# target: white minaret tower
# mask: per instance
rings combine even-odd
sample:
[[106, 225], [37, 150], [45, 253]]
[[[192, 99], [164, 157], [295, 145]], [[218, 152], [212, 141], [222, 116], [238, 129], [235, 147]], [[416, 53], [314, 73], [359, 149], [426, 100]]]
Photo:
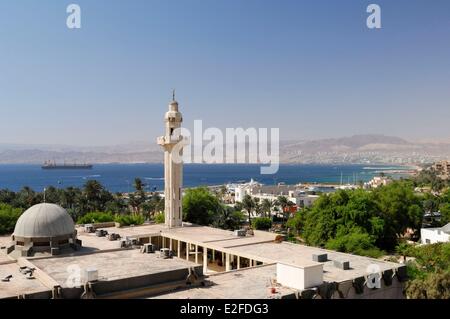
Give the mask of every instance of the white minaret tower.
[[182, 226], [182, 194], [183, 164], [180, 157], [175, 158], [175, 154], [172, 153], [175, 146], [182, 140], [182, 136], [173, 131], [178, 128], [181, 128], [182, 119], [182, 115], [179, 111], [178, 107], [178, 103], [175, 99], [175, 89], [173, 92], [173, 98], [169, 106], [169, 110], [165, 115], [165, 136], [162, 136], [157, 139], [157, 143], [163, 147], [164, 151], [165, 189], [165, 225], [170, 228]]

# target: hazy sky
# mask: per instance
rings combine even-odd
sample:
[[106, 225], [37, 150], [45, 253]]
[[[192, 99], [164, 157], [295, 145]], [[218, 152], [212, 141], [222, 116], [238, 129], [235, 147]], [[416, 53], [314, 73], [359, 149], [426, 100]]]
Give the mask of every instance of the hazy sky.
[[[282, 139], [331, 137], [357, 134], [378, 133], [409, 138], [449, 138], [450, 132], [450, 0], [401, 1], [315, 0], [146, 0], [139, 1], [65, 0], [1, 0], [0, 5], [0, 143], [25, 143], [91, 145], [114, 144], [146, 140], [154, 143], [155, 137], [163, 133], [162, 118], [171, 96], [171, 89], [175, 86], [186, 126], [190, 127], [195, 119], [202, 119], [207, 127], [280, 127]], [[366, 26], [366, 6], [375, 2], [382, 7], [382, 30], [369, 30]], [[70, 31], [66, 26], [66, 7], [71, 3], [80, 4], [82, 11], [82, 29]]]

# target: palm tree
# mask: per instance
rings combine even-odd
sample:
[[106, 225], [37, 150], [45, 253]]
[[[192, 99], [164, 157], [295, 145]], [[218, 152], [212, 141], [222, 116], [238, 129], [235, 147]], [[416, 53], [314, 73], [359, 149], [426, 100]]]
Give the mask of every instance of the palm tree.
[[266, 217], [271, 214], [273, 206], [274, 206], [274, 201], [269, 199], [263, 199], [262, 204], [261, 202], [262, 208], [263, 213], [264, 211], [265, 217]]
[[289, 208], [295, 205], [293, 202], [289, 201], [289, 199], [285, 196], [278, 196], [277, 201], [277, 205], [281, 207], [283, 214], [284, 217], [286, 222], [289, 215]]
[[135, 178], [134, 182], [134, 186], [136, 191], [135, 194], [130, 194], [130, 204], [133, 208], [135, 212], [140, 213], [140, 209], [143, 204], [145, 203], [146, 199], [146, 197], [144, 189], [145, 185], [140, 178]]
[[94, 180], [88, 180], [84, 186], [83, 193], [86, 199], [87, 203], [87, 208], [92, 211], [96, 211], [100, 210], [101, 203], [100, 202], [101, 196], [103, 191], [103, 187], [98, 181]]
[[64, 207], [68, 209], [73, 209], [76, 201], [77, 196], [80, 192], [79, 188], [69, 187], [63, 190], [62, 189], [61, 198], [61, 203], [63, 206]]
[[247, 211], [249, 218], [249, 224], [251, 227], [251, 215], [253, 211], [255, 208], [255, 202], [251, 196], [247, 194], [247, 195], [244, 196], [242, 203], [242, 208]]
[[261, 217], [264, 212], [263, 209], [263, 207], [260, 201], [260, 198], [254, 198], [254, 205], [255, 203], [254, 212], [255, 212], [257, 216]]
[[142, 192], [145, 185], [144, 184], [140, 178], [135, 178], [134, 183], [134, 187], [137, 193], [138, 192]]
[[40, 201], [36, 196], [36, 194], [30, 187], [26, 186], [22, 188], [22, 190], [17, 194], [16, 199], [17, 203], [16, 206], [26, 209], [27, 209]]

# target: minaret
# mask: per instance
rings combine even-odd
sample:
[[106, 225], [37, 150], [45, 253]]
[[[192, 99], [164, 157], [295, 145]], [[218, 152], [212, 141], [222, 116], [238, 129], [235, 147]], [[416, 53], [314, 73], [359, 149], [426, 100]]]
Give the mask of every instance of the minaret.
[[174, 130], [181, 128], [182, 119], [182, 115], [179, 111], [178, 107], [178, 103], [175, 99], [175, 89], [173, 92], [173, 98], [169, 106], [169, 110], [165, 115], [165, 136], [162, 136], [157, 139], [157, 143], [163, 147], [164, 151], [165, 201], [165, 225], [170, 228], [182, 226], [182, 194], [183, 164], [180, 160], [173, 158], [176, 156], [172, 152], [175, 146], [182, 140], [182, 136]]

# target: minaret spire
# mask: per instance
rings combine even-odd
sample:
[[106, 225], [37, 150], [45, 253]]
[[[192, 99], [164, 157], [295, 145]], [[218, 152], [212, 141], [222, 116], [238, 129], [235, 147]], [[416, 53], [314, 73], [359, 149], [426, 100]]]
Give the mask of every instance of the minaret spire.
[[157, 142], [164, 150], [164, 169], [165, 185], [164, 189], [165, 199], [165, 225], [170, 228], [182, 226], [182, 192], [183, 170], [183, 162], [178, 159], [178, 155], [182, 155], [182, 151], [176, 149], [175, 146], [182, 141], [182, 137], [177, 132], [181, 127], [182, 121], [182, 115], [178, 109], [178, 102], [175, 101], [175, 90], [172, 91], [173, 99], [170, 103], [164, 118], [165, 126], [165, 135], [158, 138]]

